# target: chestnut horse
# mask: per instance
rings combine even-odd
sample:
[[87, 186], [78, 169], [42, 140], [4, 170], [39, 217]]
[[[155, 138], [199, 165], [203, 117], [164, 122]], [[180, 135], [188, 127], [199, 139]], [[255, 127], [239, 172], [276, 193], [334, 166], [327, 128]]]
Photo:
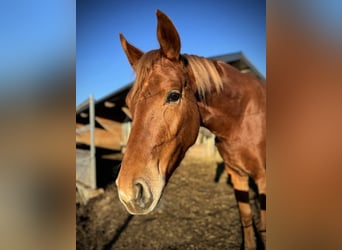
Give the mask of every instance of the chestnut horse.
[[171, 20], [161, 11], [157, 10], [157, 33], [160, 49], [150, 51], [145, 53], [132, 45], [120, 34], [121, 45], [128, 59], [136, 74], [136, 81], [125, 99], [132, 116], [132, 127], [118, 177], [116, 182], [120, 199], [130, 214], [146, 214], [152, 211], [156, 206], [170, 177], [181, 161], [189, 147], [193, 145], [196, 140], [200, 126], [204, 126], [216, 135], [216, 145], [224, 161], [226, 169], [231, 176], [240, 213], [244, 236], [244, 244], [246, 249], [256, 248], [251, 207], [249, 203], [249, 176], [257, 183], [261, 212], [259, 229], [265, 245], [266, 238], [266, 154], [265, 149], [266, 123], [265, 119], [266, 99], [265, 85], [255, 77], [240, 72], [224, 62], [211, 60], [193, 55], [180, 54], [181, 45], [179, 35]]

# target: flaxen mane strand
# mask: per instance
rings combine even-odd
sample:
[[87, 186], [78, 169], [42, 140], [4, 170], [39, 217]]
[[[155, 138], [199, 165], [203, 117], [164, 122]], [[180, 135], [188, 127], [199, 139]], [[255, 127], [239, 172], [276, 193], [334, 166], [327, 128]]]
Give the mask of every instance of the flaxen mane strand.
[[195, 79], [195, 84], [200, 97], [203, 99], [205, 99], [206, 94], [210, 93], [213, 88], [218, 92], [222, 91], [223, 86], [221, 78], [217, 69], [213, 61], [205, 58], [193, 55], [188, 55], [184, 55], [187, 59], [190, 67]]

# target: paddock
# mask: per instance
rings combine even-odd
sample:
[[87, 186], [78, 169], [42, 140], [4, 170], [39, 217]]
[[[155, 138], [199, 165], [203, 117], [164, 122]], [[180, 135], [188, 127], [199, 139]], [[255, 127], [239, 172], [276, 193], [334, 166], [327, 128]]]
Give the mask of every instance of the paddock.
[[[139, 216], [129, 215], [119, 200], [115, 184], [108, 185], [104, 193], [89, 201], [85, 206], [78, 204], [76, 217], [77, 225], [77, 249], [202, 249], [240, 249], [242, 236], [238, 209], [233, 189], [227, 178], [227, 174], [222, 169], [222, 163], [218, 157], [207, 158], [199, 146], [190, 150], [185, 158], [169, 182], [158, 208], [149, 215]], [[255, 191], [250, 191], [250, 195], [254, 218], [254, 223], [258, 223], [258, 210]]]

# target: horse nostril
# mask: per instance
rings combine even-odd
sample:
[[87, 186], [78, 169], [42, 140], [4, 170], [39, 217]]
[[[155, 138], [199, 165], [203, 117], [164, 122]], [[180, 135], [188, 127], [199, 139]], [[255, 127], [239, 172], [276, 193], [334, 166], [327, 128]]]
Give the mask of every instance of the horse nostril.
[[135, 184], [136, 194], [136, 199], [139, 200], [143, 199], [143, 194], [144, 190], [143, 192], [143, 187], [141, 183], [137, 183]]
[[146, 182], [140, 179], [135, 182], [135, 198], [136, 202], [139, 207], [144, 208], [149, 206], [151, 202], [151, 195], [150, 190]]

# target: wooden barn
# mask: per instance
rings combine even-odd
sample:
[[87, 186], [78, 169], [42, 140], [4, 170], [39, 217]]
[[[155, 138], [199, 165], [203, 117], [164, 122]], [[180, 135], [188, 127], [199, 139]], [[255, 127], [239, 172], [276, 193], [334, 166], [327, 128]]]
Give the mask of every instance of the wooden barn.
[[[113, 182], [119, 169], [120, 160], [124, 152], [131, 126], [131, 121], [129, 112], [125, 104], [125, 98], [133, 83], [131, 83], [118, 90], [111, 93], [99, 100], [95, 101], [92, 96], [76, 107], [76, 181], [78, 189], [88, 189], [95, 190], [100, 187], [105, 187], [109, 182]], [[255, 75], [262, 80], [265, 81], [264, 77], [249, 61], [242, 52], [238, 52], [212, 57], [210, 59], [220, 60], [232, 65], [244, 73], [250, 73]], [[196, 148], [203, 150], [204, 147], [209, 157], [215, 153], [214, 141], [214, 137], [208, 130], [201, 128], [199, 136], [196, 143], [191, 149], [193, 153], [196, 152]]]

